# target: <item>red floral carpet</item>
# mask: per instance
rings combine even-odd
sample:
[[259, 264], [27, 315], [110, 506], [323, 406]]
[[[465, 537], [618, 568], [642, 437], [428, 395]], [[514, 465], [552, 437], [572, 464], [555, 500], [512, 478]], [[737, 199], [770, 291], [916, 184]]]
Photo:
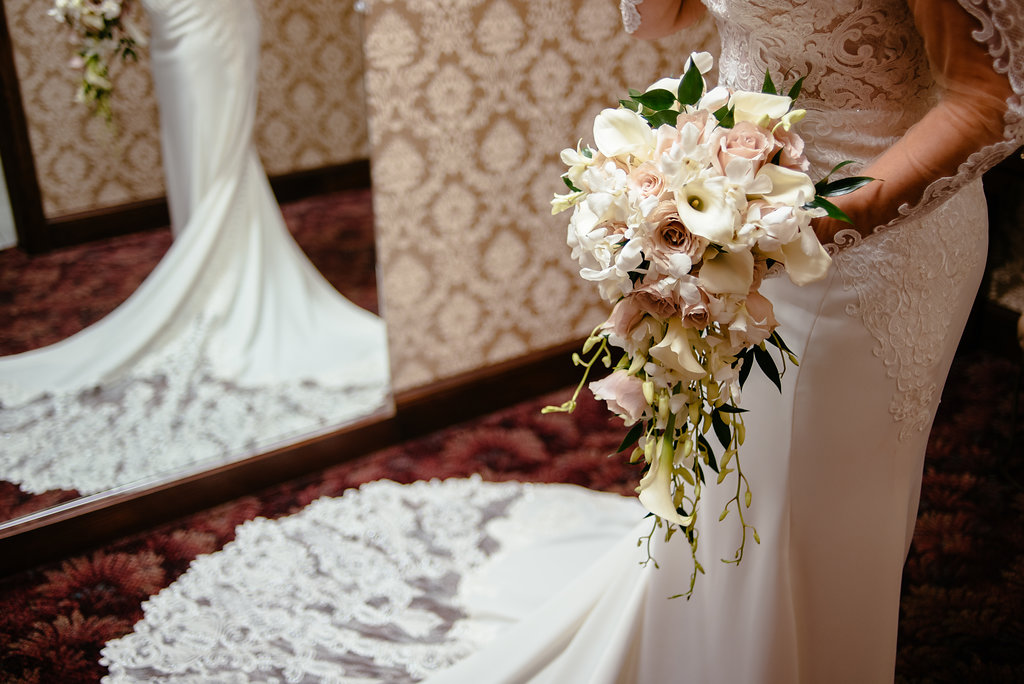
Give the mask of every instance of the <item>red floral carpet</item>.
[[[15, 248], [0, 252], [0, 355], [13, 354], [55, 343], [98, 321], [124, 301], [155, 267], [171, 244], [170, 230], [166, 228], [91, 243], [30, 257]], [[281, 206], [289, 230], [315, 266], [349, 300], [370, 311], [378, 312], [371, 190], [361, 189], [314, 197]], [[0, 520], [9, 520], [80, 496], [74, 490], [57, 490], [38, 495], [25, 494], [16, 484], [0, 480]]]
[[[296, 511], [320, 496], [333, 496], [369, 480], [386, 478], [404, 482], [433, 477], [463, 477], [479, 471], [485, 478], [574, 483], [628, 494], [637, 474], [619, 458], [607, 458], [622, 437], [622, 430], [595, 401], [585, 399], [575, 415], [539, 415], [540, 406], [564, 399], [559, 395], [538, 399], [245, 498], [75, 558], [0, 580], [0, 679], [7, 682], [93, 682], [104, 674], [96, 663], [102, 643], [127, 632], [142, 615], [140, 603], [179, 576], [197, 555], [215, 551], [233, 538], [235, 526], [256, 516], [276, 517]], [[957, 358], [931, 439], [919, 523], [906, 573], [901, 615], [897, 678], [898, 682], [1024, 682], [1024, 533], [1020, 525], [1024, 508], [1022, 445], [1010, 446], [1012, 399], [1019, 364], [986, 352], [970, 351]]]

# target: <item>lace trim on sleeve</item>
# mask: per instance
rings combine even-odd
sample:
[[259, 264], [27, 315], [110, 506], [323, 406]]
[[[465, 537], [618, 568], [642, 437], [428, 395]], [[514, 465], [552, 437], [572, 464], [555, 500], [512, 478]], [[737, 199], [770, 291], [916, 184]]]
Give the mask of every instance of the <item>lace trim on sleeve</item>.
[[644, 0], [620, 0], [620, 9], [623, 26], [626, 32], [631, 34], [636, 32], [642, 21], [637, 8]]
[[[1024, 141], [1024, 14], [1015, 0], [956, 0], [966, 11], [980, 22], [982, 28], [972, 33], [975, 39], [987, 47], [997, 73], [1006, 74], [1014, 94], [1007, 103], [1007, 112], [1004, 119], [1004, 139], [972, 154], [959, 168], [956, 176], [944, 177], [933, 182], [925, 190], [920, 201], [914, 207], [904, 203], [899, 209], [900, 216], [887, 223], [874, 229], [872, 237], [902, 223], [908, 216], [921, 217], [930, 212], [971, 181], [1017, 150]], [[851, 246], [861, 240], [845, 234], [853, 231], [842, 231], [836, 237], [835, 249]]]

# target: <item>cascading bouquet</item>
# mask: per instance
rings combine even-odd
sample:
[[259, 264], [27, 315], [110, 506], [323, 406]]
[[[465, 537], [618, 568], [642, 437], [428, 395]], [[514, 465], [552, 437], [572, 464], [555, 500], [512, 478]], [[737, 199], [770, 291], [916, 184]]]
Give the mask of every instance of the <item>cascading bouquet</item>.
[[[639, 500], [655, 518], [655, 530], [684, 531], [695, 562], [687, 597], [692, 594], [698, 571], [696, 526], [703, 489], [711, 476], [720, 486], [733, 475], [736, 491], [719, 515], [720, 522], [734, 509], [742, 530], [741, 543], [730, 563], [740, 563], [749, 531], [759, 544], [757, 533], [743, 515], [753, 496], [740, 466], [739, 449], [745, 439], [740, 389], [755, 363], [781, 391], [781, 375], [796, 358], [777, 331], [772, 303], [758, 291], [768, 270], [781, 268], [799, 286], [824, 277], [831, 262], [810, 225], [813, 217], [848, 218], [824, 197], [847, 193], [872, 180], [860, 177], [814, 183], [806, 173], [809, 165], [795, 127], [806, 113], [792, 106], [804, 79], [798, 80], [786, 94], [780, 94], [768, 73], [761, 93], [715, 87], [709, 91], [703, 75], [714, 66], [710, 53], [693, 53], [680, 79], [664, 79], [597, 115], [593, 129], [596, 150], [581, 144], [560, 154], [569, 169], [562, 178], [570, 191], [553, 199], [553, 214], [573, 207], [567, 241], [583, 278], [596, 284], [602, 297], [614, 305], [609, 319], [595, 329], [574, 362], [585, 368], [583, 379], [570, 401], [545, 411], [571, 411], [591, 369], [599, 360], [613, 372], [590, 385], [594, 395], [631, 426], [619, 453], [635, 444], [630, 461], [644, 460], [646, 471], [638, 485]], [[768, 347], [774, 347], [782, 363], [781, 371]], [[717, 449], [708, 438], [711, 432], [720, 444]], [[611, 347], [623, 350], [616, 362]]]
[[134, 0], [54, 0], [54, 5], [47, 14], [71, 29], [76, 54], [69, 64], [74, 68], [81, 70], [82, 76], [76, 99], [88, 105], [108, 122], [112, 122], [111, 96], [113, 89], [109, 65], [116, 59], [137, 59], [136, 48], [146, 44], [145, 36], [133, 19], [135, 5]]

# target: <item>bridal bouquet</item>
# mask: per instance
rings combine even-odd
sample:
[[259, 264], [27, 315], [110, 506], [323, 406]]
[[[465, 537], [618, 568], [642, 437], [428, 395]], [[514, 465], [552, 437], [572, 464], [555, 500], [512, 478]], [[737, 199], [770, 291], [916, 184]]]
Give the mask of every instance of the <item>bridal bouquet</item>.
[[[806, 113], [792, 106], [803, 79], [782, 95], [767, 74], [762, 93], [707, 86], [704, 76], [714, 64], [709, 53], [694, 53], [680, 79], [664, 79], [597, 115], [593, 128], [595, 149], [581, 144], [560, 154], [569, 170], [562, 176], [569, 193], [554, 196], [553, 214], [573, 207], [567, 240], [584, 279], [594, 283], [605, 300], [614, 305], [610, 317], [593, 332], [574, 361], [587, 369], [574, 397], [562, 406], [545, 409], [571, 411], [592, 367], [600, 360], [614, 371], [589, 386], [631, 428], [619, 452], [634, 444], [632, 462], [644, 461], [646, 470], [638, 485], [639, 501], [656, 517], [655, 526], [685, 533], [695, 560], [688, 597], [699, 571], [696, 524], [703, 490], [711, 480], [735, 492], [718, 516], [723, 521], [733, 510], [743, 533], [733, 563], [740, 562], [748, 532], [759, 542], [756, 530], [744, 518], [753, 496], [741, 469], [739, 450], [745, 439], [740, 387], [755, 364], [780, 389], [786, 362], [798, 362], [779, 334], [771, 302], [759, 292], [762, 279], [771, 269], [782, 269], [798, 286], [824, 277], [831, 263], [810, 225], [812, 218], [829, 215], [844, 220], [842, 212], [823, 197], [851, 191], [871, 180], [863, 177], [813, 183], [796, 127]], [[781, 359], [781, 370], [770, 350]]]
[[136, 47], [146, 45], [146, 38], [133, 20], [134, 0], [54, 0], [54, 5], [47, 14], [70, 28], [76, 48], [76, 55], [71, 61], [71, 67], [81, 70], [82, 76], [76, 100], [91, 106], [94, 112], [104, 117], [109, 123], [113, 119], [110, 102], [113, 86], [110, 73], [110, 65], [116, 58], [127, 59], [137, 59]]

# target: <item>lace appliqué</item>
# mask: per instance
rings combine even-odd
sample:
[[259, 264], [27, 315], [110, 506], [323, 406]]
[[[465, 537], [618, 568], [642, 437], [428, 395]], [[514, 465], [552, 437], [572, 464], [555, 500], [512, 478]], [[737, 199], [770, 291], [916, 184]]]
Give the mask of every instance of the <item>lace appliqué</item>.
[[419, 681], [461, 660], [494, 638], [499, 628], [487, 620], [469, 618], [458, 595], [462, 580], [503, 553], [504, 528], [520, 529], [531, 537], [567, 524], [586, 526], [582, 510], [596, 499], [607, 509], [638, 514], [632, 500], [570, 486], [483, 482], [477, 477], [466, 480], [431, 481], [402, 485], [387, 481], [371, 482], [338, 498], [319, 499], [298, 514], [278, 520], [257, 519], [239, 526], [236, 540], [217, 553], [196, 559], [186, 574], [143, 605], [145, 617], [131, 634], [105, 645], [100, 663], [110, 668], [107, 684], [143, 681], [172, 681], [176, 683], [245, 682], [325, 682], [402, 684]]
[[[312, 435], [384, 409], [390, 406], [390, 387], [385, 371], [360, 378], [340, 374], [317, 381], [303, 380], [245, 387], [217, 377], [202, 351], [209, 326], [199, 320], [162, 354], [149, 357], [128, 376], [93, 389], [43, 396], [25, 404], [0, 405], [0, 474], [32, 494], [58, 489], [73, 489], [87, 495], [163, 476], [189, 468], [243, 457], [295, 438]], [[0, 396], [16, 398], [18, 388], [0, 386]], [[383, 358], [378, 366], [387, 368]]]
[[877, 342], [874, 352], [883, 362], [896, 387], [890, 401], [890, 412], [896, 422], [901, 423], [900, 439], [929, 427], [945, 370], [938, 367], [949, 343], [952, 312], [955, 302], [967, 290], [973, 293], [971, 278], [979, 275], [986, 256], [985, 199], [979, 181], [969, 186], [924, 219], [906, 222], [901, 229], [887, 232], [862, 241], [854, 231], [841, 231], [837, 236], [843, 246], [857, 245], [833, 252], [834, 266], [842, 276], [845, 287], [855, 289], [859, 304], [849, 306], [847, 313], [860, 319]]
[[620, 0], [620, 11], [622, 19], [622, 23], [625, 31], [631, 34], [636, 32], [641, 24], [641, 18], [637, 6], [641, 4], [644, 0]]

